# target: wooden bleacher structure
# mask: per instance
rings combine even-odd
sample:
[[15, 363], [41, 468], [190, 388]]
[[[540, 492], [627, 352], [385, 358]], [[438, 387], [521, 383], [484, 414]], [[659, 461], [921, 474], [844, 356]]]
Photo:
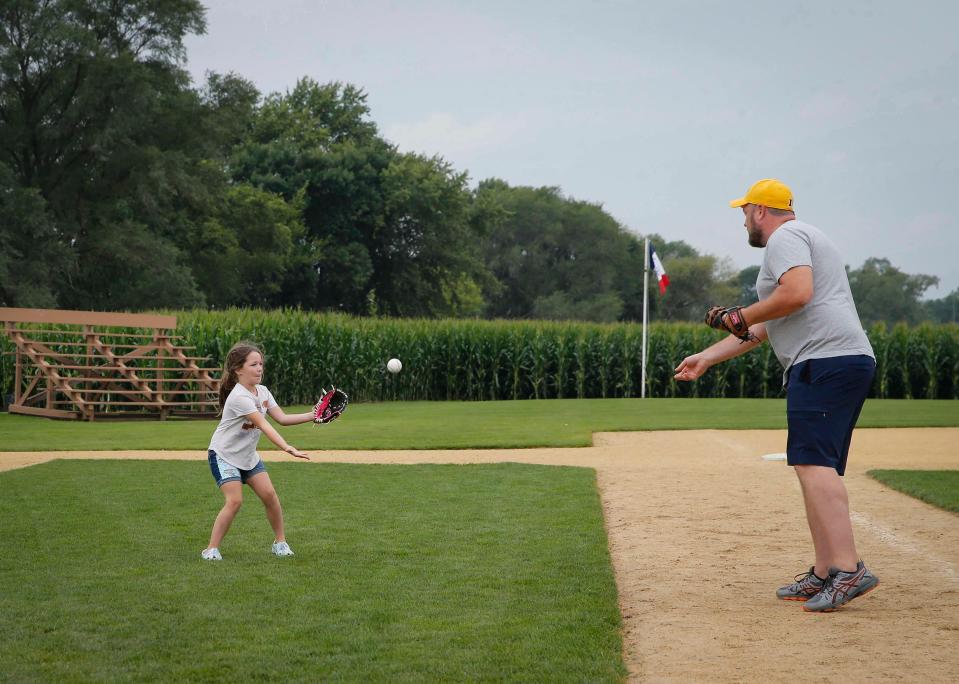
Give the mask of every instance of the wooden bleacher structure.
[[166, 418], [172, 416], [203, 417], [215, 416], [218, 410], [219, 369], [198, 365], [210, 358], [187, 355], [194, 347], [177, 344], [182, 338], [175, 335], [176, 317], [168, 315], [116, 313], [0, 307], [0, 321], [4, 321], [4, 333], [13, 342], [15, 358], [13, 402], [8, 406], [9, 412], [54, 418], [92, 420], [99, 418]]

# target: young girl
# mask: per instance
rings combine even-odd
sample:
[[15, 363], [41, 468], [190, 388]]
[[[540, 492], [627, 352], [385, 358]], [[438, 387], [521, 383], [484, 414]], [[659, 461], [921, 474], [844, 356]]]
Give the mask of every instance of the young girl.
[[215, 519], [208, 546], [200, 555], [204, 560], [223, 560], [218, 548], [242, 504], [242, 485], [247, 483], [262, 501], [275, 535], [272, 551], [278, 557], [294, 556], [285, 538], [281, 504], [266, 469], [256, 450], [261, 431], [279, 448], [295, 457], [309, 460], [309, 456], [288, 444], [264, 417], [268, 413], [279, 425], [294, 425], [313, 421], [314, 412], [288, 415], [278, 406], [269, 390], [261, 384], [264, 366], [263, 353], [255, 344], [240, 341], [228, 352], [219, 390], [221, 420], [211, 439], [208, 455], [210, 469], [226, 501]]

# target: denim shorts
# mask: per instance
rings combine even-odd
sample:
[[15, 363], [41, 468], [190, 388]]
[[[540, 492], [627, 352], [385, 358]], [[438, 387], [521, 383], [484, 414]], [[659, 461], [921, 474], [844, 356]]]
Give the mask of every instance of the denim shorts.
[[266, 467], [262, 460], [258, 460], [257, 464], [250, 470], [242, 470], [225, 461], [213, 450], [208, 450], [208, 461], [211, 472], [218, 486], [231, 481], [239, 481], [244, 484], [252, 477], [262, 472], [266, 472]]
[[834, 468], [840, 476], [844, 474], [853, 430], [871, 386], [876, 366], [874, 359], [864, 354], [838, 357], [809, 359], [793, 366], [790, 370], [787, 391], [787, 417], [788, 421], [787, 460], [788, 465], [818, 465]]

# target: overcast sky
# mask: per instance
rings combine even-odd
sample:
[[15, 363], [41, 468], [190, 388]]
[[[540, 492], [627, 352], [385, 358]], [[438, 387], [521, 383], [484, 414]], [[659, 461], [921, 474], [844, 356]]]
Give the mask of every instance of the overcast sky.
[[761, 251], [748, 247], [741, 213], [726, 204], [759, 178], [776, 177], [793, 187], [798, 217], [827, 231], [854, 268], [870, 256], [887, 257], [902, 271], [937, 275], [942, 283], [926, 295], [937, 299], [959, 287], [959, 213], [951, 206], [959, 194], [959, 3], [954, 0], [853, 0], [770, 2], [759, 0], [580, 1], [554, 0], [403, 1], [207, 0], [208, 33], [187, 39], [188, 69], [199, 84], [207, 71], [234, 72], [253, 81], [263, 93], [290, 90], [301, 76], [362, 86], [381, 134], [402, 150], [440, 155], [471, 176], [471, 184], [493, 176], [515, 185], [558, 186], [570, 197], [599, 204], [628, 229], [684, 240], [702, 252], [729, 258], [737, 269], [760, 262]]

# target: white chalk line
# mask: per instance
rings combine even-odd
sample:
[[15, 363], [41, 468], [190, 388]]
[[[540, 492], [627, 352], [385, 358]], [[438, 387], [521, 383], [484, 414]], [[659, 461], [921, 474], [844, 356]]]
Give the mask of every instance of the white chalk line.
[[951, 563], [934, 555], [921, 548], [913, 542], [900, 536], [892, 530], [874, 521], [864, 514], [857, 511], [850, 511], [850, 518], [857, 525], [866, 529], [883, 543], [893, 547], [902, 552], [921, 557], [926, 568], [933, 568], [940, 572], [952, 581], [959, 582], [959, 575]]

